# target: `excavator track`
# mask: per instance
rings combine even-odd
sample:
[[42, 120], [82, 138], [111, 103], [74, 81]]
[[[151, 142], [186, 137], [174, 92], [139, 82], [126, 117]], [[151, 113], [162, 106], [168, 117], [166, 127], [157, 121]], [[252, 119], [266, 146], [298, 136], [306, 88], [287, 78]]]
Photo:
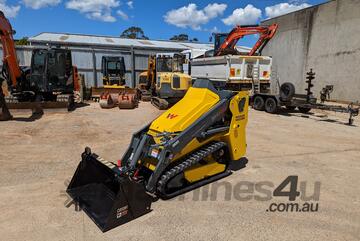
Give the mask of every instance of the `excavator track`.
[[39, 111], [45, 109], [52, 109], [63, 108], [68, 110], [69, 111], [73, 111], [76, 107], [74, 100], [74, 95], [72, 94], [61, 94], [56, 96], [56, 101], [19, 101], [19, 99], [15, 96], [11, 95], [5, 97], [5, 101], [8, 108], [9, 109], [31, 109], [35, 110], [35, 109]]
[[232, 173], [228, 170], [225, 170], [224, 172], [197, 182], [174, 192], [168, 193], [167, 194], [166, 187], [171, 179], [185, 171], [188, 168], [195, 165], [208, 156], [226, 146], [226, 142], [211, 142], [211, 143], [201, 148], [195, 152], [191, 154], [183, 161], [164, 173], [159, 179], [157, 186], [157, 190], [160, 195], [163, 199], [168, 199], [176, 196], [191, 190], [229, 175]]
[[152, 97], [151, 100], [152, 105], [153, 105], [160, 110], [164, 110], [168, 109], [169, 105], [169, 102], [167, 100], [157, 97]]

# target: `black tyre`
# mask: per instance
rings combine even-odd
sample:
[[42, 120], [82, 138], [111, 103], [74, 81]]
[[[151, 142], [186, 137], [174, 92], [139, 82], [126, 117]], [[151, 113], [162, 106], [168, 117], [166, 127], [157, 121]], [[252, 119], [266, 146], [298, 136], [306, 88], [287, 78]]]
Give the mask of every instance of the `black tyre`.
[[277, 103], [275, 99], [273, 98], [267, 98], [265, 102], [265, 111], [269, 113], [273, 114], [277, 112]]
[[290, 111], [294, 111], [296, 108], [296, 106], [286, 106], [286, 109]]
[[284, 83], [280, 86], [280, 97], [282, 101], [290, 101], [293, 97], [295, 93], [295, 87], [292, 83], [288, 82]]
[[308, 113], [311, 109], [312, 108], [302, 107], [298, 107], [298, 110], [302, 113]]
[[261, 111], [264, 110], [265, 104], [265, 103], [264, 99], [260, 96], [257, 96], [254, 98], [253, 107], [256, 111], [257, 110]]

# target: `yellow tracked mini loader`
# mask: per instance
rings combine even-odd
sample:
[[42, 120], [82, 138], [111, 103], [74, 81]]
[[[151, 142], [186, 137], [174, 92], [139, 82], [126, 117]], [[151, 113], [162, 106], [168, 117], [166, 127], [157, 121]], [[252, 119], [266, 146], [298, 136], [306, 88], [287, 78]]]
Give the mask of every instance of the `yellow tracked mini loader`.
[[245, 165], [246, 140], [245, 131], [247, 122], [248, 108], [248, 92], [234, 92], [223, 90], [217, 91], [209, 80], [203, 79], [196, 81], [181, 100], [151, 123], [133, 135], [130, 145], [120, 161], [116, 163], [105, 160], [95, 154], [87, 147], [67, 190], [70, 195], [97, 225], [103, 232], [132, 220], [151, 211], [151, 203], [158, 198], [168, 199], [224, 177], [230, 175], [234, 164]]

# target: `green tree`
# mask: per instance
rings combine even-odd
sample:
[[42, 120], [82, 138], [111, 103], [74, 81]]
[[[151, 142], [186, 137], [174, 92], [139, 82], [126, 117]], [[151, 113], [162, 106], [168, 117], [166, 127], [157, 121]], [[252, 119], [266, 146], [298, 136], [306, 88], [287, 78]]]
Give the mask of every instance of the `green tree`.
[[28, 39], [28, 37], [24, 37], [20, 39], [15, 41], [15, 44], [18, 45], [28, 45], [29, 44]]
[[135, 39], [149, 39], [149, 38], [145, 36], [144, 31], [139, 27], [138, 27], [133, 26], [129, 28], [125, 30], [124, 30], [120, 36], [120, 37], [124, 38]]
[[175, 41], [188, 41], [189, 39], [188, 35], [186, 34], [181, 34], [177, 35], [174, 35], [174, 36], [170, 38], [170, 40]]
[[174, 35], [174, 36], [170, 38], [170, 40], [175, 41], [187, 41], [194, 42], [198, 42], [198, 39], [197, 38], [189, 39], [189, 36], [186, 34], [181, 34], [177, 35]]

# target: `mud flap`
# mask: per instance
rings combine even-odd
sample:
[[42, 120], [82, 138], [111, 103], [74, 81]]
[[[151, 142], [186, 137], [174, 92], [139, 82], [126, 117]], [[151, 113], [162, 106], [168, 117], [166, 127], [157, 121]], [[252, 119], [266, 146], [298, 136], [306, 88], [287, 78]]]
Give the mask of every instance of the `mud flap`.
[[75, 173], [67, 189], [68, 194], [74, 199], [85, 212], [96, 224], [100, 229], [104, 232], [130, 221], [151, 211], [151, 207], [152, 197], [146, 193], [143, 183], [134, 181], [126, 176], [122, 176], [119, 172], [116, 166], [99, 158], [96, 154], [92, 154], [88, 151], [82, 155], [82, 160], [79, 164]]

